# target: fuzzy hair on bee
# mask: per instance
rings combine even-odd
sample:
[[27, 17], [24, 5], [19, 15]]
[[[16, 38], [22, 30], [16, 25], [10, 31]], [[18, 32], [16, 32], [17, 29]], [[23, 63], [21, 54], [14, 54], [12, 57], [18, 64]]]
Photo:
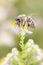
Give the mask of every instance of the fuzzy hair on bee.
[[23, 28], [27, 27], [27, 29], [30, 27], [34, 28], [35, 27], [34, 24], [33, 19], [29, 16], [24, 15], [20, 15], [16, 18], [17, 24], [18, 26]]
[[35, 24], [33, 19], [29, 16], [27, 16], [27, 20], [26, 20], [28, 28], [29, 27], [35, 28]]

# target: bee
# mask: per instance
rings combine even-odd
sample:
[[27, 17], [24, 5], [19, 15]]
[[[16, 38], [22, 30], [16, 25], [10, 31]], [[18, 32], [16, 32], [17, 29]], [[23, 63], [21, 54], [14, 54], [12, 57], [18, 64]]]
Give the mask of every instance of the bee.
[[17, 24], [19, 27], [23, 27], [23, 29], [26, 25], [27, 29], [30, 27], [34, 27], [32, 28], [36, 27], [34, 25], [33, 19], [29, 16], [24, 15], [20, 15], [16, 18]]
[[16, 22], [17, 20], [16, 25], [17, 23], [18, 27], [26, 31], [29, 31], [30, 33], [29, 28], [32, 27], [30, 28], [35, 28], [34, 20], [29, 16], [23, 15], [18, 15], [20, 16], [16, 17]]

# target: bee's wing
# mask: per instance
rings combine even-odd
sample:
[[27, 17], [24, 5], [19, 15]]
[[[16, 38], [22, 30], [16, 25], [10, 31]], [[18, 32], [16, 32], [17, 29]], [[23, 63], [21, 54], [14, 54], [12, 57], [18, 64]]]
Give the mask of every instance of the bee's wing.
[[33, 20], [35, 25], [35, 29], [39, 29], [43, 27], [43, 18], [37, 14], [35, 13], [29, 14], [30, 18], [31, 16]]
[[34, 21], [36, 29], [39, 29], [43, 27], [43, 21], [42, 17], [38, 16], [33, 16]]

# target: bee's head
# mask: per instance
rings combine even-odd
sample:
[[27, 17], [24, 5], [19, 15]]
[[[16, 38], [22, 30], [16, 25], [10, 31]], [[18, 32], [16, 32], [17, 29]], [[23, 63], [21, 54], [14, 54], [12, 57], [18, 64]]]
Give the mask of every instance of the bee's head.
[[27, 17], [27, 23], [28, 27], [36, 28], [35, 27], [34, 20], [30, 17]]
[[19, 15], [16, 19], [18, 26], [22, 25], [24, 20], [25, 20], [25, 17], [27, 16], [23, 15]]
[[20, 18], [16, 18], [16, 21], [18, 22], [16, 22], [18, 26], [20, 26], [21, 20]]

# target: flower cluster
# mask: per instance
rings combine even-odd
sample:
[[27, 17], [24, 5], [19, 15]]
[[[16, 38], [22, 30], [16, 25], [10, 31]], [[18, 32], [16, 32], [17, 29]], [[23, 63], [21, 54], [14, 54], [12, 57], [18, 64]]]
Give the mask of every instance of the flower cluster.
[[42, 65], [40, 64], [43, 60], [43, 54], [41, 50], [38, 46], [39, 45], [34, 44], [34, 41], [31, 39], [28, 40], [26, 44], [24, 44], [25, 34], [24, 30], [23, 32], [22, 30], [21, 36], [20, 40], [21, 39], [19, 44], [21, 48], [21, 51], [16, 48], [13, 48], [11, 53], [7, 55], [7, 56], [2, 64], [3, 65]]

